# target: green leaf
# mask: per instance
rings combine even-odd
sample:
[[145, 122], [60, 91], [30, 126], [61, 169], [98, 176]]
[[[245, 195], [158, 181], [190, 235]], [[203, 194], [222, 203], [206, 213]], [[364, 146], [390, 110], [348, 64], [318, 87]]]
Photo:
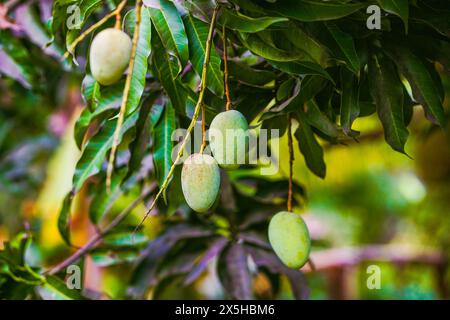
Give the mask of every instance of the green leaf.
[[392, 14], [399, 16], [402, 20], [404, 24], [406, 33], [408, 33], [408, 27], [409, 9], [409, 5], [408, 0], [377, 0], [377, 1], [382, 8], [386, 11]]
[[98, 186], [99, 190], [95, 194], [90, 207], [89, 216], [90, 219], [93, 224], [100, 224], [102, 219], [103, 219], [118, 199], [123, 195], [134, 187], [147, 176], [148, 172], [144, 170], [130, 173], [129, 169], [125, 166], [113, 172], [110, 191], [109, 193], [104, 182]]
[[0, 251], [0, 262], [2, 262], [14, 266], [14, 265], [19, 266], [25, 266], [26, 264], [25, 257], [27, 249], [31, 246], [32, 237], [27, 233], [23, 232], [19, 232], [18, 234], [14, 236], [11, 240], [3, 242], [3, 247]]
[[153, 51], [152, 58], [152, 65], [153, 73], [161, 84], [165, 90], [178, 114], [185, 115], [186, 90], [177, 75], [179, 70], [179, 66], [172, 56], [167, 52], [163, 46], [159, 36], [154, 36], [152, 39], [152, 47]]
[[[145, 2], [147, 3], [151, 18], [156, 30], [159, 35], [166, 50], [170, 54], [178, 57], [181, 66], [185, 66], [189, 58], [188, 40], [182, 19], [175, 5], [170, 0], [153, 0]], [[148, 20], [144, 20], [147, 25], [148, 25]]]
[[153, 156], [154, 161], [159, 185], [161, 187], [169, 172], [172, 165], [172, 151], [173, 147], [171, 138], [173, 132], [176, 128], [175, 117], [175, 111], [170, 102], [165, 105], [164, 111], [162, 117], [156, 126], [154, 130], [154, 140], [155, 142]]
[[446, 125], [446, 120], [444, 111], [442, 98], [438, 88], [440, 84], [438, 84], [423, 61], [409, 50], [403, 46], [399, 47], [390, 46], [391, 50], [389, 52], [403, 75], [405, 76], [411, 86], [414, 99], [422, 105], [428, 118], [435, 123], [443, 127]]
[[[439, 33], [445, 37], [450, 38], [450, 10], [444, 10], [449, 8], [448, 7], [444, 9], [429, 9], [423, 6], [414, 10], [412, 10], [410, 20], [417, 23], [424, 24], [432, 28]], [[430, 40], [429, 36], [427, 39]], [[410, 8], [414, 9], [414, 7]]]
[[[189, 54], [193, 67], [197, 74], [201, 75], [203, 66], [204, 58], [206, 51], [206, 45], [209, 29], [209, 25], [189, 15], [185, 15], [184, 20], [189, 40]], [[220, 97], [222, 97], [224, 92], [223, 79], [223, 74], [221, 70], [221, 59], [213, 45], [211, 51], [211, 55], [207, 73], [207, 81], [206, 79], [207, 86], [210, 90]]]
[[249, 85], [254, 86], [261, 87], [266, 85], [272, 82], [276, 79], [276, 74], [270, 71], [264, 70], [259, 70], [251, 67], [244, 63], [230, 60], [228, 63], [228, 68], [230, 79]]
[[97, 225], [105, 215], [114, 203], [123, 193], [125, 188], [121, 188], [121, 183], [124, 177], [127, 172], [126, 168], [122, 168], [118, 170], [115, 170], [112, 176], [111, 180], [111, 184], [109, 192], [108, 191], [105, 184], [100, 184], [99, 187], [92, 201], [92, 204], [89, 211], [89, 218], [92, 223]]
[[100, 247], [95, 249], [90, 252], [90, 256], [95, 264], [101, 267], [106, 267], [130, 263], [136, 260], [139, 256], [139, 250], [134, 248], [130, 248], [118, 249], [112, 250], [108, 248], [104, 248]]
[[329, 80], [334, 83], [333, 79], [326, 70], [325, 70], [319, 65], [313, 62], [305, 61], [280, 62], [275, 61], [267, 61], [271, 64], [276, 68], [282, 71], [295, 75], [302, 75], [300, 76], [309, 75], [317, 75]]
[[360, 68], [360, 61], [357, 53], [355, 47], [354, 41], [352, 36], [340, 30], [336, 24], [328, 22], [330, 23], [326, 23], [326, 26], [333, 39], [337, 45], [340, 52], [339, 56], [345, 61], [346, 65], [352, 72], [357, 73]]
[[[128, 169], [127, 178], [131, 176], [135, 172], [139, 171], [141, 169], [143, 160], [146, 155], [151, 137], [154, 124], [157, 122], [163, 110], [161, 105], [155, 104], [156, 99], [160, 96], [160, 91], [155, 91], [150, 93], [141, 106], [139, 112], [139, 118], [135, 127], [135, 136], [133, 141], [129, 144], [130, 158], [128, 165]], [[156, 120], [152, 120], [156, 117]]]
[[84, 96], [91, 99], [91, 108], [85, 108], [76, 122], [74, 132], [75, 140], [79, 149], [81, 149], [84, 137], [89, 127], [89, 125], [95, 121], [102, 121], [111, 115], [113, 111], [119, 109], [122, 101], [124, 81], [118, 83], [101, 89], [91, 93], [88, 91], [94, 90], [95, 82], [89, 84], [89, 79], [87, 83], [83, 82], [86, 87], [83, 91], [86, 95]]
[[83, 99], [86, 104], [87, 108], [91, 111], [95, 108], [93, 106], [100, 95], [100, 91], [101, 87], [99, 83], [89, 74], [86, 74], [84, 78], [83, 79], [81, 87], [81, 92]]
[[326, 135], [332, 138], [337, 139], [340, 132], [335, 123], [333, 122], [322, 112], [314, 99], [311, 99], [304, 104], [304, 112], [306, 121], [312, 126], [316, 128]]
[[303, 109], [305, 103], [313, 98], [323, 89], [327, 82], [322, 77], [318, 76], [307, 76], [301, 81], [301, 85], [297, 85], [292, 96], [287, 100], [282, 103], [282, 104], [271, 109], [271, 111], [282, 111], [285, 113], [296, 111]]
[[346, 135], [350, 135], [352, 131], [351, 128], [353, 122], [359, 115], [360, 110], [359, 108], [358, 85], [357, 80], [353, 73], [352, 73], [345, 68], [341, 68], [341, 78], [342, 90], [341, 94], [340, 121], [341, 126], [343, 130]]
[[264, 17], [254, 18], [246, 16], [238, 12], [234, 12], [225, 8], [221, 9], [221, 14], [217, 22], [222, 25], [226, 25], [226, 27], [236, 31], [242, 32], [253, 33], [258, 32], [264, 30], [273, 24], [280, 22], [287, 21], [288, 19], [281, 17]]
[[[150, 17], [149, 10], [144, 7], [141, 13], [141, 21], [139, 31], [139, 36], [132, 74], [130, 89], [127, 100], [125, 115], [129, 115], [137, 109], [139, 105], [141, 97], [144, 91], [148, 66], [148, 61], [151, 51], [151, 24], [149, 23]], [[124, 27], [129, 30], [131, 34], [134, 32], [135, 22], [135, 10], [128, 12], [124, 19]]]
[[304, 0], [284, 0], [273, 3], [264, 2], [266, 3], [260, 3], [261, 7], [265, 8], [268, 13], [273, 14], [278, 14], [301, 21], [310, 22], [324, 20], [331, 20], [341, 18], [351, 14], [363, 8], [366, 4], [358, 3], [343, 3], [340, 1], [326, 1]]
[[11, 34], [4, 30], [0, 30], [0, 54], [2, 54], [2, 58], [0, 62], [0, 72], [5, 74], [11, 77], [17, 81], [23, 86], [28, 89], [38, 86], [38, 75], [35, 68], [33, 58], [21, 41], [20, 41]]
[[299, 124], [299, 126], [295, 133], [295, 136], [298, 142], [300, 150], [304, 157], [307, 166], [313, 173], [322, 178], [324, 178], [326, 174], [326, 166], [324, 160], [324, 155], [322, 147], [316, 139], [310, 126], [306, 120], [304, 115], [302, 111], [297, 112], [297, 117]]
[[372, 96], [376, 104], [378, 115], [383, 125], [385, 138], [388, 144], [395, 150], [405, 154], [404, 147], [409, 134], [404, 122], [403, 115], [403, 87], [393, 64], [386, 58], [380, 59], [374, 55], [369, 61], [369, 82]]
[[174, 173], [172, 178], [170, 184], [165, 192], [166, 200], [166, 206], [163, 205], [159, 208], [161, 212], [169, 216], [173, 215], [182, 205], [187, 205], [184, 197], [180, 196], [182, 194], [181, 177], [182, 166], [179, 165], [175, 167]]
[[62, 207], [59, 214], [57, 224], [59, 232], [66, 244], [71, 245], [70, 234], [70, 227], [71, 209], [72, 201], [74, 196], [73, 192], [69, 192], [66, 196], [63, 201]]
[[289, 79], [281, 83], [278, 88], [276, 95], [276, 99], [279, 101], [285, 100], [286, 99], [292, 94], [294, 86], [296, 82], [294, 78], [289, 78]]
[[145, 244], [149, 241], [148, 237], [142, 233], [133, 233], [133, 230], [117, 232], [110, 234], [104, 237], [103, 241], [105, 245], [112, 246], [117, 246], [121, 247], [130, 246], [139, 246]]
[[[265, 129], [269, 131], [273, 129], [279, 130], [279, 136], [283, 136], [286, 131], [287, 127], [286, 115], [284, 114], [278, 115], [278, 113], [266, 112], [260, 120], [262, 120], [261, 127], [261, 129]], [[269, 139], [271, 138], [269, 135]]]
[[[69, 6], [75, 5], [79, 8], [83, 0], [53, 0], [52, 15], [51, 30], [53, 35], [57, 34], [60, 30], [66, 27], [64, 21], [65, 23], [67, 18], [68, 12], [73, 15], [75, 11], [71, 9], [67, 10]], [[77, 9], [74, 6], [73, 9]], [[77, 19], [73, 19], [74, 22]], [[72, 17], [75, 18], [75, 16]]]
[[[86, 146], [81, 157], [78, 161], [75, 171], [73, 182], [74, 193], [78, 192], [88, 178], [99, 172], [107, 153], [112, 146], [114, 135], [114, 131], [117, 124], [117, 119], [112, 119], [107, 121], [103, 129], [93, 137], [90, 140]], [[119, 136], [119, 144], [123, 136], [128, 130], [134, 126], [140, 113], [136, 112], [126, 118], [120, 131]]]
[[183, 3], [184, 7], [193, 15], [204, 21], [208, 21], [208, 20], [212, 13], [216, 5], [215, 1], [213, 0], [184, 0]]
[[[75, 63], [76, 63], [75, 56], [75, 50], [69, 50], [70, 46], [79, 35], [83, 27], [91, 14], [103, 4], [103, 0], [83, 0], [79, 1], [65, 1], [68, 2], [74, 2], [68, 5], [59, 7], [58, 4], [64, 1], [55, 1], [54, 6], [54, 11], [52, 16], [53, 18], [52, 27], [53, 35], [55, 35], [61, 27], [68, 29], [66, 36], [66, 46], [72, 56]], [[63, 17], [63, 21], [60, 20], [61, 16]], [[76, 7], [72, 6], [76, 3]], [[60, 25], [64, 23], [64, 26]], [[67, 27], [70, 25], [70, 28]]]
[[291, 61], [300, 60], [304, 60], [308, 56], [306, 53], [297, 51], [290, 51], [290, 52], [279, 49], [266, 42], [256, 34], [240, 33], [240, 38], [244, 45], [251, 51], [255, 54], [269, 60], [284, 62]]
[[323, 67], [326, 67], [327, 62], [329, 58], [329, 54], [324, 46], [306, 32], [300, 28], [293, 23], [289, 23], [287, 29], [282, 32], [290, 42], [297, 48], [309, 54], [313, 60]]

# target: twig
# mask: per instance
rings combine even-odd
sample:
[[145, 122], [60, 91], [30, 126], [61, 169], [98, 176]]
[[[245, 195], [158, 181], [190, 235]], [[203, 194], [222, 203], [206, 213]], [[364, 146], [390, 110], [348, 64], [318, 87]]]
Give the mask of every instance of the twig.
[[216, 6], [214, 10], [210, 26], [206, 45], [205, 56], [202, 70], [201, 79], [201, 83], [199, 95], [198, 99], [191, 122], [187, 130], [187, 133], [180, 146], [180, 148], [176, 158], [171, 167], [165, 179], [153, 201], [150, 207], [142, 220], [135, 230], [137, 230], [144, 222], [148, 216], [155, 206], [159, 198], [164, 191], [167, 187], [173, 174], [178, 161], [181, 159], [186, 144], [189, 138], [190, 134], [194, 127], [200, 112], [200, 110], [203, 104], [204, 92], [205, 94], [207, 79], [207, 70], [209, 63], [213, 37], [213, 33], [216, 22], [217, 14], [220, 7]]
[[292, 132], [292, 116], [290, 113], [288, 116], [288, 138], [289, 160], [289, 187], [288, 192], [287, 211], [292, 212], [293, 183], [293, 171], [294, 153], [293, 149]]
[[133, 35], [131, 56], [128, 68], [128, 73], [127, 75], [123, 93], [122, 102], [119, 113], [116, 127], [114, 133], [113, 141], [108, 163], [107, 172], [106, 183], [106, 187], [109, 194], [111, 187], [111, 180], [114, 168], [115, 157], [119, 143], [120, 131], [122, 127], [125, 115], [129, 92], [131, 87], [131, 83], [137, 48], [137, 44], [139, 39], [141, 16], [142, 0], [136, 0], [136, 10], [135, 29]]
[[103, 238], [107, 234], [128, 216], [129, 213], [142, 201], [152, 192], [153, 188], [149, 188], [143, 192], [141, 196], [140, 196], [132, 203], [118, 215], [102, 230], [94, 235], [86, 244], [79, 249], [72, 255], [51, 269], [45, 272], [45, 274], [50, 274], [50, 275], [58, 273], [67, 267], [75, 262], [88, 252], [92, 248], [98, 244]]
[[224, 83], [226, 99], [226, 111], [230, 110], [231, 105], [231, 101], [229, 89], [228, 78], [228, 66], [227, 49], [227, 45], [226, 28], [225, 23], [222, 28], [223, 44], [223, 51], [224, 71]]
[[200, 153], [203, 154], [204, 150], [206, 147], [206, 132], [205, 115], [205, 107], [203, 103], [202, 104], [201, 108], [202, 114], [202, 143], [200, 149]]
[[82, 41], [92, 32], [98, 28], [106, 22], [112, 17], [115, 16], [122, 11], [127, 1], [128, 0], [123, 0], [117, 7], [116, 9], [112, 11], [97, 22], [91, 26], [77, 37], [70, 45], [67, 50], [64, 54], [62, 60], [63, 60], [67, 59], [69, 55], [73, 52], [78, 44]]

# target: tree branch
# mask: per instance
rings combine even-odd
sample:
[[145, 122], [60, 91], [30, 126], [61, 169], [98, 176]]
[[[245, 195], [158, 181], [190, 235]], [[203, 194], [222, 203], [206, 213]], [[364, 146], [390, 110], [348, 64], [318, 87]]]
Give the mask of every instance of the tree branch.
[[68, 266], [75, 262], [87, 253], [94, 247], [102, 241], [103, 237], [107, 234], [128, 216], [129, 213], [142, 201], [153, 191], [153, 188], [148, 188], [132, 203], [120, 213], [102, 230], [91, 238], [84, 246], [79, 249], [72, 255], [51, 269], [45, 272], [45, 274], [50, 274], [50, 275], [58, 273], [65, 269]]

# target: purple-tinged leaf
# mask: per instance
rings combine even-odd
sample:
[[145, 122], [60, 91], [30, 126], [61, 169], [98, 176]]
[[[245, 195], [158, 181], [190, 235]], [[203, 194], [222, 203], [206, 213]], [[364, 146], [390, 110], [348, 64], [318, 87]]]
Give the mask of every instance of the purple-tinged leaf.
[[149, 284], [153, 286], [157, 284], [166, 278], [178, 275], [188, 273], [194, 266], [196, 262], [198, 257], [198, 253], [189, 253], [185, 254], [179, 254], [176, 258], [172, 259], [167, 263], [162, 264], [159, 269], [157, 275], [153, 278], [151, 280]]
[[149, 286], [154, 282], [159, 264], [163, 259], [166, 254], [170, 251], [177, 242], [183, 239], [188, 239], [204, 237], [214, 235], [212, 230], [185, 224], [181, 224], [168, 228], [168, 231], [154, 240], [145, 248], [141, 254], [141, 260], [137, 266], [132, 276], [130, 288], [128, 292], [132, 297], [137, 298], [142, 297]]
[[220, 197], [220, 201], [222, 205], [223, 208], [228, 212], [232, 212], [236, 211], [236, 201], [233, 193], [233, 189], [228, 176], [226, 172], [222, 171], [221, 174], [221, 184], [220, 191], [221, 189]]
[[274, 253], [254, 247], [246, 246], [245, 249], [251, 256], [255, 264], [259, 267], [264, 267], [268, 269], [271, 273], [280, 273], [286, 275], [290, 282], [293, 294], [296, 299], [303, 300], [309, 298], [309, 289], [307, 285], [306, 280], [302, 272], [298, 271], [299, 270], [290, 269], [283, 265], [279, 259]]
[[218, 262], [218, 272], [219, 278], [226, 292], [231, 298], [241, 300], [247, 300], [252, 299], [252, 279], [248, 264], [247, 254], [242, 244], [237, 243], [230, 246], [222, 252]]
[[42, 21], [47, 22], [52, 16], [52, 9], [53, 1], [51, 0], [40, 0], [39, 3], [39, 8], [41, 19]]
[[30, 83], [26, 80], [22, 73], [20, 68], [4, 51], [0, 49], [0, 73], [2, 73], [9, 77], [10, 77], [17, 81], [25, 87], [25, 88], [30, 89], [31, 87]]
[[151, 242], [149, 246], [142, 253], [144, 257], [150, 258], [156, 256], [160, 258], [162, 254], [168, 251], [166, 247], [170, 247], [178, 241], [182, 239], [195, 238], [205, 237], [209, 236], [213, 234], [213, 230], [185, 224], [181, 224], [169, 228], [168, 231], [161, 236]]
[[268, 241], [267, 237], [265, 237], [255, 232], [250, 231], [252, 232], [239, 233], [239, 238], [243, 240], [244, 242], [259, 246], [260, 247], [266, 249], [271, 249], [271, 247]]
[[228, 242], [228, 239], [221, 237], [213, 242], [210, 246], [206, 251], [201, 259], [189, 273], [185, 278], [184, 285], [188, 285], [195, 281], [207, 267], [210, 261], [216, 257], [221, 252]]
[[16, 21], [27, 36], [31, 42], [38, 46], [43, 50], [45, 54], [56, 58], [60, 60], [64, 52], [53, 42], [50, 46], [46, 46], [51, 40], [50, 36], [46, 32], [46, 31], [41, 23], [40, 19], [33, 10], [30, 5], [20, 5], [15, 11]]
[[265, 221], [268, 221], [271, 216], [275, 214], [276, 213], [271, 210], [265, 210], [261, 209], [261, 211], [253, 212], [246, 217], [243, 222], [239, 225], [239, 229], [244, 230], [248, 228], [253, 225], [261, 223]]

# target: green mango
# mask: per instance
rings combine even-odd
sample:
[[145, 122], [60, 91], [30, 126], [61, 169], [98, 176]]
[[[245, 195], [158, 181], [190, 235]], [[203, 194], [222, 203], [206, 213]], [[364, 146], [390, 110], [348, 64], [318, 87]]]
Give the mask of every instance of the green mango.
[[233, 110], [229, 110], [218, 114], [211, 123], [209, 130], [209, 143], [214, 157], [221, 167], [228, 169], [234, 169], [245, 163], [248, 140], [248, 131], [249, 127], [246, 118], [239, 111]]
[[116, 83], [122, 76], [130, 61], [132, 48], [132, 42], [129, 36], [124, 32], [118, 29], [112, 28], [107, 28], [98, 33], [94, 38], [91, 45], [89, 54], [90, 68], [93, 77], [101, 84], [106, 86]]
[[181, 174], [182, 191], [187, 203], [193, 210], [201, 213], [207, 211], [214, 203], [218, 195], [220, 184], [220, 171], [216, 160], [212, 157], [206, 154], [200, 154], [196, 153], [189, 156], [184, 162]]
[[311, 242], [309, 232], [305, 223], [299, 214], [291, 213], [293, 212], [282, 211], [273, 216], [270, 222], [268, 232], [269, 240], [272, 247], [275, 252], [280, 259], [288, 268], [299, 269], [308, 261], [309, 257]]

